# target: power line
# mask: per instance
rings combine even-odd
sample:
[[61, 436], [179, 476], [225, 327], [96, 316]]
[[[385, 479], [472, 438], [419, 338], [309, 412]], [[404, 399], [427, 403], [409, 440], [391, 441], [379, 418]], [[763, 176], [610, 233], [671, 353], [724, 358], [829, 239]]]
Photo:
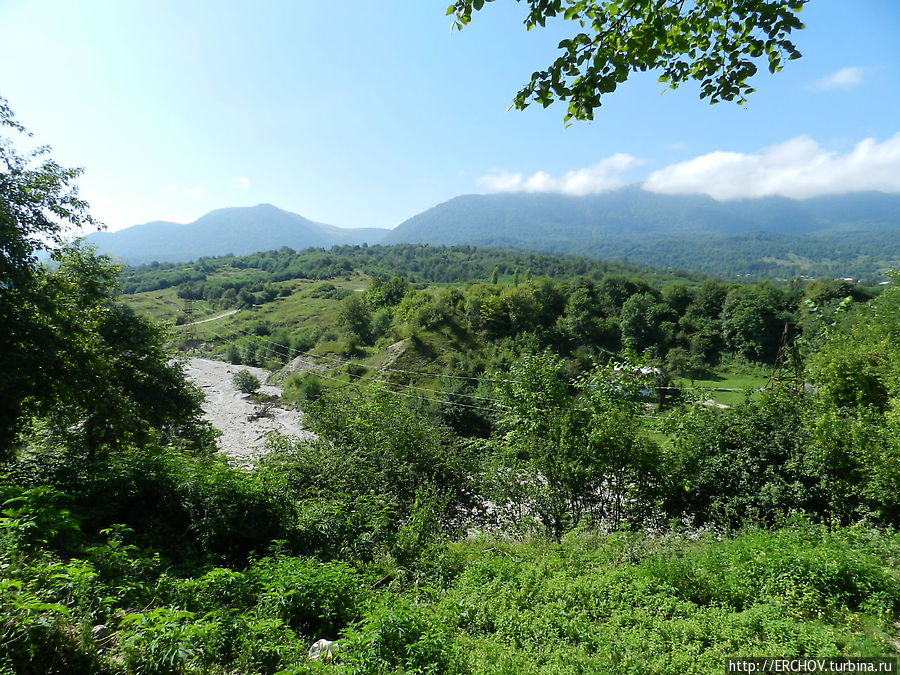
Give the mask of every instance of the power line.
[[[403, 387], [438, 393], [450, 393], [418, 387], [380, 380], [378, 382], [386, 386], [378, 387], [359, 381], [349, 383], [324, 373], [319, 372], [315, 375], [338, 383], [345, 388], [349, 386], [356, 387], [365, 387], [371, 390], [375, 390], [428, 402], [435, 402], [435, 399], [397, 391], [387, 387]], [[453, 401], [441, 401], [441, 405], [446, 405], [499, 413], [511, 411], [505, 408], [492, 408]], [[263, 340], [261, 341], [286, 349], [292, 349], [273, 341]], [[483, 397], [476, 397], [496, 403], [496, 400]], [[223, 340], [228, 339], [216, 333], [212, 333]], [[458, 396], [473, 396], [462, 394], [454, 394]], [[282, 354], [288, 357], [289, 354]]]
[[[451, 379], [495, 383], [523, 384], [521, 380], [483, 377], [461, 376], [442, 373], [432, 373], [421, 371], [415, 371], [381, 366], [374, 368], [381, 372], [397, 373]], [[299, 355], [315, 359], [322, 359], [335, 362], [341, 365], [352, 362], [350, 360], [335, 356], [315, 354], [309, 351], [304, 351], [272, 341], [249, 331], [237, 328], [237, 332], [264, 342], [281, 347]], [[655, 387], [651, 386], [647, 388], [656, 391], [684, 391], [691, 390], [721, 392], [736, 392], [755, 391], [759, 388], [733, 388], [690, 386], [663, 386]], [[450, 394], [466, 396], [473, 398], [484, 398], [488, 400], [494, 400], [489, 398], [463, 394]], [[222, 339], [228, 340], [222, 336], [215, 334]]]
[[[239, 328], [234, 328], [237, 332], [286, 351], [279, 354], [288, 358], [293, 354], [314, 359], [322, 359], [341, 365], [353, 362], [349, 360], [334, 356], [315, 354], [282, 344]], [[395, 383], [382, 379], [378, 381], [389, 387], [398, 387], [441, 395], [489, 402], [495, 405], [502, 406], [501, 402], [493, 398], [471, 394], [444, 391], [408, 384]], [[380, 372], [392, 372], [430, 377], [442, 377], [450, 379], [521, 384], [521, 381], [515, 380], [470, 377], [382, 367], [375, 369]], [[449, 400], [443, 400], [440, 404], [499, 413], [512, 411], [508, 408], [496, 408]], [[748, 389], [704, 387], [648, 387], [653, 391], [671, 390], [697, 390], [727, 392], [742, 392]], [[379, 387], [379, 390], [405, 397], [434, 403], [434, 397], [427, 397]], [[372, 387], [361, 382], [348, 383], [318, 371], [317, 376], [339, 383], [344, 386], [361, 386]], [[591, 412], [591, 409], [575, 408], [576, 412]], [[214, 332], [213, 334], [224, 341], [229, 341], [226, 337]], [[551, 406], [552, 410], [566, 410], [560, 406]], [[653, 417], [646, 415], [641, 415], [641, 417]]]
[[[440, 377], [449, 379], [496, 383], [508, 383], [521, 384], [521, 381], [508, 379], [451, 375], [443, 373], [431, 373], [420, 371], [414, 371], [381, 366], [374, 368], [381, 372], [387, 372], [416, 375], [428, 377]], [[349, 363], [348, 359], [326, 355], [320, 355], [290, 347], [273, 341], [245, 330], [236, 328], [235, 330], [240, 333], [283, 348], [298, 355], [334, 361], [340, 364]]]
[[[363, 387], [371, 391], [377, 391], [403, 397], [433, 403], [437, 401], [433, 398], [397, 391], [389, 387], [401, 387], [440, 394], [447, 394], [461, 396], [470, 396], [502, 405], [498, 400], [485, 397], [475, 397], [471, 395], [460, 394], [396, 383], [392, 383], [383, 379], [377, 381], [378, 386], [360, 381], [353, 381], [347, 382], [321, 372], [316, 372], [316, 376], [338, 383], [341, 389], [352, 388], [359, 389]], [[509, 413], [514, 411], [509, 408], [494, 408], [447, 400], [438, 402], [438, 404], [496, 413]], [[663, 416], [657, 415], [644, 414], [637, 417], [644, 419], [659, 419]], [[289, 350], [293, 349], [269, 340], [261, 341]], [[572, 412], [592, 412], [592, 409], [578, 408], [572, 408]], [[550, 409], [559, 410], [567, 410], [561, 406], [550, 406]], [[223, 340], [228, 339], [214, 332], [215, 336]]]

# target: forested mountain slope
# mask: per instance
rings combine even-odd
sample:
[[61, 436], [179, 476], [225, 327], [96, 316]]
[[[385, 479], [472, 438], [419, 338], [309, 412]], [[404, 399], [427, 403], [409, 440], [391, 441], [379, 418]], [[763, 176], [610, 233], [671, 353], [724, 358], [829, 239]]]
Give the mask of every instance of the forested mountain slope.
[[900, 263], [900, 196], [872, 192], [797, 200], [775, 197], [720, 202], [702, 195], [661, 195], [632, 187], [597, 195], [577, 197], [554, 194], [521, 193], [461, 196], [439, 205], [400, 224], [385, 237], [383, 243], [466, 244], [484, 246], [505, 246], [568, 253], [660, 266], [695, 270], [723, 276], [742, 275], [786, 277], [803, 274], [866, 277]]

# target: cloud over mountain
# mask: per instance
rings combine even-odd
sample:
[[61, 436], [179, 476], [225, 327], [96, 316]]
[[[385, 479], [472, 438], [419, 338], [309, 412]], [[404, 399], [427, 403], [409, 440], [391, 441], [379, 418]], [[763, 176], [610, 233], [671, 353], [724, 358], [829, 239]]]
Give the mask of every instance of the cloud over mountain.
[[479, 185], [490, 192], [559, 193], [574, 196], [581, 196], [603, 192], [622, 187], [626, 184], [622, 176], [628, 171], [642, 164], [642, 160], [624, 153], [617, 153], [592, 166], [570, 171], [560, 176], [553, 176], [541, 170], [529, 176], [518, 173], [495, 171], [479, 179]]
[[900, 132], [880, 143], [871, 138], [861, 141], [848, 153], [842, 154], [824, 149], [809, 137], [798, 137], [755, 153], [743, 153], [716, 151], [652, 172], [643, 184], [644, 189], [662, 194], [706, 194], [718, 200], [771, 196], [798, 198], [874, 190], [892, 193], [900, 192]]
[[[705, 194], [717, 200], [778, 196], [799, 199], [825, 195], [867, 191], [900, 193], [900, 132], [882, 142], [866, 137], [845, 154], [828, 150], [807, 136], [800, 136], [755, 152], [747, 153], [719, 150], [666, 166], [648, 174], [641, 185], [645, 190], [663, 194]], [[479, 186], [489, 193], [553, 193], [574, 196], [598, 194], [626, 186], [625, 174], [645, 163], [642, 159], [623, 153], [617, 153], [591, 166], [572, 170], [556, 176], [542, 170], [528, 175], [517, 172], [494, 171], [478, 179]]]

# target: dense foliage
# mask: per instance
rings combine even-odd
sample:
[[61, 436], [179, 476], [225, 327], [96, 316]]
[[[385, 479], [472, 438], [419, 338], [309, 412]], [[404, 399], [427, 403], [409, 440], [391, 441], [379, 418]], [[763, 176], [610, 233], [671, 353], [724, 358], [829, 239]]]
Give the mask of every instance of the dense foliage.
[[[640, 274], [662, 279], [674, 279], [677, 275], [670, 273], [655, 273], [632, 266], [579, 257], [530, 253], [525, 251], [484, 249], [467, 246], [440, 247], [410, 244], [389, 246], [337, 246], [330, 249], [307, 249], [298, 252], [288, 248], [238, 257], [228, 256], [201, 259], [194, 263], [153, 263], [123, 270], [121, 289], [126, 294], [148, 291], [183, 285], [191, 289], [195, 296], [216, 299], [230, 289], [260, 292], [267, 283], [296, 279], [330, 279], [347, 275], [357, 268], [372, 277], [402, 275], [411, 282], [463, 283], [478, 280], [489, 280], [495, 268], [503, 276], [512, 276], [517, 268], [524, 277], [528, 272], [535, 277], [569, 278], [581, 275], [597, 279], [609, 274]], [[230, 268], [242, 271], [227, 280], [217, 281], [217, 273]], [[700, 279], [700, 275], [682, 273], [679, 278]]]

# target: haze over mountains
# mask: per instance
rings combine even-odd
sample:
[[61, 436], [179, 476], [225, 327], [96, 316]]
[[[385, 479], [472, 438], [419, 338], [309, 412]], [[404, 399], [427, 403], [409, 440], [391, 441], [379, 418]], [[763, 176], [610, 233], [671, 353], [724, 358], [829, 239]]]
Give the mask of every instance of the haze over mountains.
[[208, 213], [192, 223], [182, 224], [164, 221], [155, 221], [113, 232], [97, 232], [86, 237], [87, 242], [96, 246], [98, 250], [133, 265], [154, 262], [180, 262], [227, 254], [244, 255], [259, 251], [277, 249], [285, 246], [296, 249], [315, 247], [328, 248], [335, 245], [373, 243], [381, 240], [389, 230], [378, 228], [347, 229], [315, 222], [268, 204], [261, 204], [253, 207], [239, 207], [218, 209]]
[[511, 193], [459, 196], [404, 221], [394, 229], [345, 229], [314, 222], [270, 205], [216, 210], [187, 225], [156, 221], [112, 233], [97, 233], [86, 238], [100, 250], [132, 264], [181, 261], [230, 253], [239, 255], [286, 246], [297, 249], [345, 244], [414, 243], [511, 247], [566, 253], [665, 267], [691, 269], [717, 275], [793, 276], [797, 274], [871, 276], [884, 269], [900, 266], [900, 195], [871, 192], [793, 200], [777, 197], [721, 202], [699, 195], [662, 195], [633, 187], [582, 197], [555, 194]]

